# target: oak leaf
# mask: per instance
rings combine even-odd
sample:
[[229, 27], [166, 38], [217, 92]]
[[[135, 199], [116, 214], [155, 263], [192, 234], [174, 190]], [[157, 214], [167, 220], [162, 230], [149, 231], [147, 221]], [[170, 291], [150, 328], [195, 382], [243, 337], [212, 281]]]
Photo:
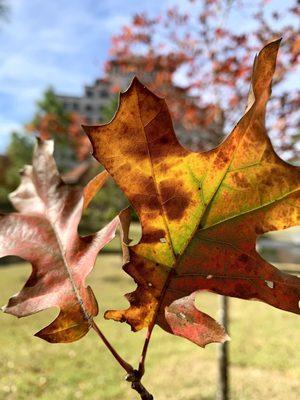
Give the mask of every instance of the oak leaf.
[[257, 299], [280, 309], [299, 314], [300, 279], [282, 272], [264, 260], [256, 251], [256, 239], [261, 234], [300, 224], [300, 168], [290, 165], [279, 158], [274, 151], [265, 128], [265, 115], [267, 102], [270, 96], [272, 79], [275, 69], [279, 40], [265, 46], [256, 58], [252, 76], [252, 87], [247, 110], [229, 136], [216, 148], [205, 153], [192, 152], [182, 147], [175, 136], [170, 115], [165, 101], [152, 93], [135, 78], [127, 91], [121, 94], [119, 109], [114, 119], [107, 125], [84, 127], [93, 145], [94, 155], [105, 167], [126, 195], [137, 212], [142, 226], [142, 238], [137, 245], [129, 246], [129, 261], [124, 266], [124, 270], [134, 278], [138, 289], [126, 295], [131, 305], [127, 310], [105, 312], [106, 318], [128, 322], [134, 331], [157, 324], [167, 331], [185, 337], [201, 346], [211, 342], [222, 342], [227, 338], [223, 329], [211, 317], [194, 308], [194, 292], [206, 290], [223, 295], [247, 299]]
[[97, 315], [98, 309], [97, 302], [91, 288], [85, 286], [85, 280], [92, 269], [98, 252], [113, 238], [119, 222], [118, 217], [97, 233], [84, 237], [79, 236], [77, 230], [84, 206], [88, 204], [93, 196], [106, 180], [107, 172], [99, 174], [83, 189], [65, 184], [59, 175], [53, 156], [53, 142], [39, 140], [34, 151], [32, 166], [26, 166], [21, 174], [21, 182], [19, 186], [10, 196], [10, 200], [18, 212], [0, 215], [0, 257], [11, 255], [18, 256], [32, 263], [32, 272], [23, 289], [16, 295], [10, 298], [8, 303], [2, 310], [21, 318], [51, 307], [58, 307], [60, 311], [56, 319], [49, 325], [35, 335], [50, 342], [71, 342], [79, 339], [87, 333], [91, 325], [93, 317]]

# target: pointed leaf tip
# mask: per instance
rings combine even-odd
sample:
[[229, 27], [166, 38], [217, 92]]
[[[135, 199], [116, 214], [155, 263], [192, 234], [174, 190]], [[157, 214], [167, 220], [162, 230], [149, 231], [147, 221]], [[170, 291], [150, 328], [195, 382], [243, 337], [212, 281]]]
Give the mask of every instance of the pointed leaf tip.
[[129, 88], [134, 87], [140, 87], [145, 88], [145, 85], [141, 82], [137, 76], [134, 76], [129, 86]]
[[[126, 90], [122, 92], [120, 92], [120, 98], [122, 99], [128, 95], [134, 90], [138, 93], [145, 93], [149, 96], [150, 96], [159, 100], [164, 100], [164, 97], [159, 96], [158, 94], [150, 90], [147, 85], [142, 82], [137, 76], [136, 77], [135, 75], [130, 84]], [[117, 111], [115, 116], [116, 118], [117, 113]], [[120, 108], [120, 103], [119, 106]]]
[[39, 137], [36, 138], [36, 143], [35, 150], [38, 151], [44, 151], [49, 154], [52, 155], [54, 152], [54, 140], [51, 139], [45, 140]]
[[84, 202], [83, 209], [86, 209], [95, 196], [98, 192], [103, 186], [106, 182], [109, 177], [108, 171], [104, 170], [98, 174], [90, 181], [88, 183], [85, 187], [83, 192]]

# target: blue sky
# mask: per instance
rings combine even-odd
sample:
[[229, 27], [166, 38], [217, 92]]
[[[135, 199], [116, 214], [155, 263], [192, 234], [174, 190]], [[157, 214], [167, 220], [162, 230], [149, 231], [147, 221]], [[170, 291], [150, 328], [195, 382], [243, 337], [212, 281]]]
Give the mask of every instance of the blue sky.
[[40, 97], [42, 92], [51, 84], [60, 93], [81, 94], [84, 83], [89, 83], [101, 75], [104, 63], [107, 59], [111, 35], [118, 32], [121, 26], [130, 20], [130, 16], [136, 11], [147, 10], [153, 12], [160, 10], [167, 5], [168, 1], [129, 0], [125, 1], [115, 0], [9, 0], [10, 10], [8, 23], [1, 22], [0, 35], [0, 153], [5, 147], [9, 139], [9, 131], [17, 129], [31, 118], [35, 108], [35, 103]]
[[[97, 77], [101, 76], [104, 62], [108, 59], [108, 54], [111, 36], [119, 32], [121, 27], [129, 21], [132, 14], [145, 11], [155, 14], [176, 3], [183, 7], [189, 7], [188, 0], [32, 0], [7, 0], [10, 7], [9, 22], [0, 22], [0, 153], [4, 150], [9, 140], [10, 131], [20, 128], [31, 119], [35, 109], [35, 103], [41, 96], [44, 90], [51, 85], [60, 93], [73, 94], [82, 94], [84, 84], [90, 83]], [[247, 27], [247, 19], [240, 23], [241, 17], [237, 10], [233, 9], [233, 19], [237, 27]], [[272, 7], [279, 11], [284, 6], [282, 0], [272, 0]], [[291, 0], [286, 1], [291, 4]]]

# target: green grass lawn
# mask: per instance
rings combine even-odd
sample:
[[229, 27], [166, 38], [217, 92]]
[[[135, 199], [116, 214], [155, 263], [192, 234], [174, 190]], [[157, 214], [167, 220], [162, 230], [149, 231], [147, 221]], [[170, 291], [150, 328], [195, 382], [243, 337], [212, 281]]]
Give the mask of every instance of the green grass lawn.
[[[123, 380], [124, 373], [92, 331], [84, 338], [73, 344], [50, 344], [32, 336], [35, 332], [51, 321], [56, 314], [57, 310], [50, 310], [19, 320], [9, 315], [0, 313], [0, 400], [74, 400], [78, 399], [91, 400], [132, 400], [138, 397], [129, 388], [129, 384]], [[232, 340], [230, 345], [231, 365], [231, 400], [265, 399], [300, 400], [300, 348], [299, 344], [300, 318], [295, 315], [279, 311], [258, 302], [249, 302], [231, 299], [230, 304], [231, 323], [230, 332]], [[154, 332], [147, 363], [147, 370], [144, 380], [145, 385], [154, 395], [156, 400], [206, 400], [215, 399], [217, 366], [217, 344], [209, 345], [206, 349], [202, 349], [184, 339], [167, 334], [157, 327]], [[105, 255], [99, 258], [96, 266], [89, 280], [98, 298], [101, 314], [108, 308], [125, 307], [127, 303], [122, 294], [133, 289], [134, 285], [120, 268], [121, 260], [118, 255]], [[127, 325], [103, 320], [101, 315], [96, 320], [123, 356], [136, 366], [145, 332], [131, 333]], [[3, 305], [10, 296], [20, 289], [29, 275], [30, 267], [27, 263], [0, 268], [0, 301]], [[217, 315], [218, 296], [204, 293], [198, 300], [198, 305], [213, 316]]]

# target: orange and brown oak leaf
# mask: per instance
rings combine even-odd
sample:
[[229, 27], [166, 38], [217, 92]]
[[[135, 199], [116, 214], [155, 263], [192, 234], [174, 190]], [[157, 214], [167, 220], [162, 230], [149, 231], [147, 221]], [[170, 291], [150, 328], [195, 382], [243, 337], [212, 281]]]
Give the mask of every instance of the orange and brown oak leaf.
[[127, 295], [131, 306], [126, 310], [106, 312], [106, 318], [128, 322], [134, 331], [157, 323], [167, 331], [185, 337], [202, 346], [210, 342], [226, 340], [225, 333], [215, 321], [195, 308], [193, 292], [203, 290], [244, 299], [257, 299], [278, 308], [299, 314], [300, 279], [282, 272], [261, 258], [255, 248], [257, 237], [264, 233], [300, 224], [300, 168], [287, 164], [277, 156], [266, 133], [265, 124], [266, 105], [270, 95], [272, 78], [275, 70], [279, 41], [275, 41], [263, 48], [256, 59], [252, 76], [252, 88], [247, 110], [226, 140], [213, 150], [202, 153], [189, 151], [180, 145], [175, 135], [167, 106], [164, 100], [154, 95], [135, 78], [126, 93], [121, 94], [120, 105], [115, 117], [108, 125], [85, 127], [93, 146], [95, 156], [104, 166], [124, 192], [139, 215], [142, 227], [142, 238], [137, 245], [129, 246], [130, 261], [124, 265], [125, 271], [132, 276], [137, 284], [137, 290]]
[[35, 335], [50, 342], [71, 342], [79, 339], [87, 333], [92, 323], [92, 318], [98, 314], [97, 302], [90, 287], [85, 287], [85, 280], [92, 269], [98, 253], [114, 236], [119, 221], [118, 217], [97, 233], [82, 238], [78, 235], [77, 230], [84, 206], [91, 198], [104, 182], [107, 176], [105, 172], [100, 174], [89, 183], [84, 189], [66, 185], [60, 177], [53, 156], [53, 142], [39, 140], [34, 151], [32, 166], [26, 166], [21, 174], [21, 182], [19, 186], [10, 196], [11, 201], [18, 212], [0, 215], [0, 257], [11, 255], [19, 256], [32, 264], [32, 273], [22, 290], [16, 295], [10, 298], [8, 303], [2, 310], [21, 318], [51, 307], [58, 307], [60, 311], [56, 319], [48, 326], [40, 331]]

